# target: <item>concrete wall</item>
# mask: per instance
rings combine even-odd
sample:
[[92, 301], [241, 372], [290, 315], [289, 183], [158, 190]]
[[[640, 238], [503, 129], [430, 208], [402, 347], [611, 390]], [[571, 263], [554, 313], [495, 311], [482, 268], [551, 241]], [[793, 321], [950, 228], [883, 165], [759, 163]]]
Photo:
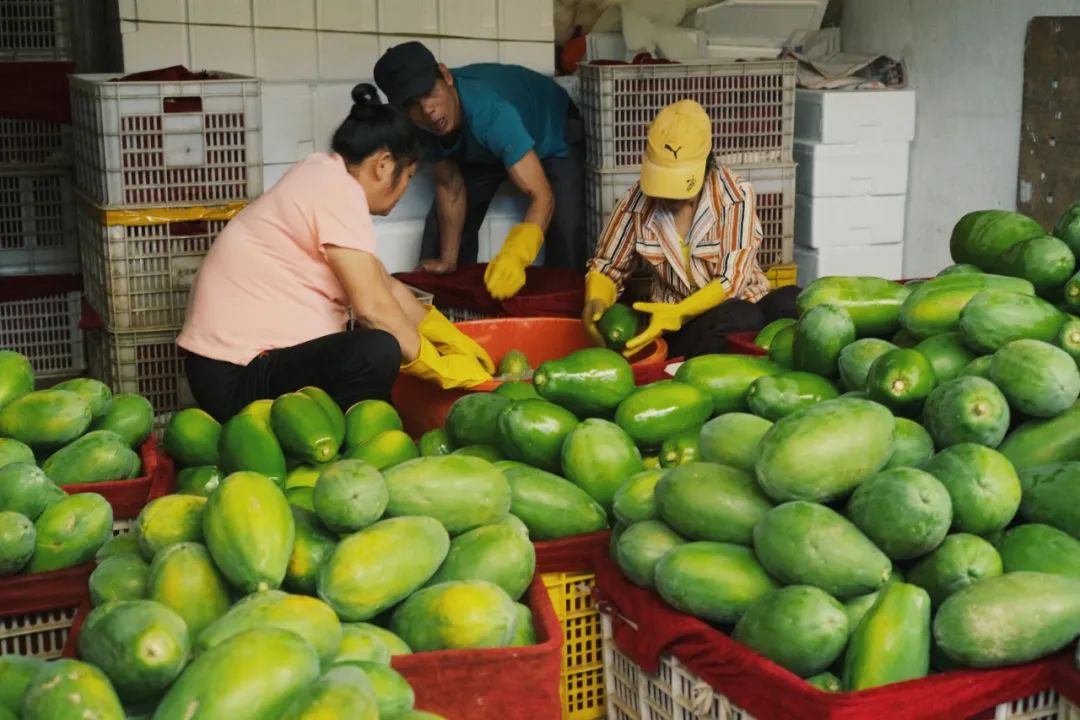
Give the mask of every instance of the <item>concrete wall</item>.
[[1032, 17], [1080, 15], [1080, 0], [844, 0], [842, 34], [845, 50], [881, 52], [906, 59], [912, 83], [917, 92], [916, 140], [912, 146], [906, 228], [904, 274], [908, 277], [926, 276], [949, 264], [948, 238], [953, 224], [966, 211], [984, 208], [1015, 209], [1022, 95], [1024, 46], [1027, 24]]

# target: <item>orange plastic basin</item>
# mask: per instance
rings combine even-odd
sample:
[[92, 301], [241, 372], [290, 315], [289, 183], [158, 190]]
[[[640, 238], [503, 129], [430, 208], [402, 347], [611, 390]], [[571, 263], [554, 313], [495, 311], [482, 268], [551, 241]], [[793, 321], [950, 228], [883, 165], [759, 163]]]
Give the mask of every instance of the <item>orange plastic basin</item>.
[[[498, 318], [457, 323], [456, 326], [486, 349], [496, 363], [511, 350], [518, 350], [524, 353], [534, 368], [543, 362], [563, 357], [577, 350], [592, 346], [580, 320], [571, 318]], [[434, 384], [401, 373], [393, 387], [392, 400], [403, 420], [405, 431], [415, 438], [430, 430], [443, 426], [451, 405], [466, 393], [492, 391], [502, 383], [494, 379], [472, 389], [443, 390]], [[667, 346], [662, 338], [630, 360], [637, 379], [655, 374], [656, 366], [662, 366], [667, 358]]]

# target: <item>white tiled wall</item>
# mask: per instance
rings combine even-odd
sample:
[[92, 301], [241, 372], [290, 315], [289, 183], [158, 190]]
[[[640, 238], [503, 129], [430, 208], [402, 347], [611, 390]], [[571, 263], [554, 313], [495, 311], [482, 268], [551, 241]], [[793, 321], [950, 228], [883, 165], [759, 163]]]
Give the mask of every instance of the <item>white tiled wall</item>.
[[[412, 40], [422, 41], [442, 63], [455, 67], [484, 61], [519, 64], [549, 75], [554, 71], [553, 1], [546, 0], [280, 0], [119, 0], [125, 69], [126, 73], [177, 65], [257, 76], [262, 79], [264, 188], [270, 188], [295, 162], [311, 152], [329, 150], [330, 137], [351, 106], [351, 89], [356, 82], [370, 82], [375, 61], [388, 47]], [[408, 192], [390, 216], [378, 219], [380, 255], [391, 271], [413, 269], [418, 258], [423, 225], [433, 199], [434, 186], [429, 168], [414, 179]], [[480, 260], [487, 259], [526, 210], [525, 198], [508, 186], [495, 197], [480, 233]]]

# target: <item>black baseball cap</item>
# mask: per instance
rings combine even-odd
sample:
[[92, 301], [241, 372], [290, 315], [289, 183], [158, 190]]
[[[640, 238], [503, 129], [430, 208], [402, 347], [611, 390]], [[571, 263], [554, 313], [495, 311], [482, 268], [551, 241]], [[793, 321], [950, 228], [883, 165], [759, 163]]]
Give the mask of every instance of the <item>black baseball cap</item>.
[[390, 47], [377, 62], [374, 68], [374, 80], [387, 97], [390, 104], [400, 106], [413, 99], [428, 94], [435, 84], [439, 65], [431, 51], [420, 42], [413, 41]]

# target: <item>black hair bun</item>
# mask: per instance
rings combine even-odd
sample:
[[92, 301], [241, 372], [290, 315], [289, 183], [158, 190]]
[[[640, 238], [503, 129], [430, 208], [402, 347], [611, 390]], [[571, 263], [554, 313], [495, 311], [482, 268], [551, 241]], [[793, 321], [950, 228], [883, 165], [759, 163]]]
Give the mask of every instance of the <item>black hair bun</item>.
[[382, 103], [377, 90], [375, 86], [369, 83], [362, 83], [354, 86], [351, 92], [351, 96], [354, 103], [358, 106], [362, 106], [381, 105]]

